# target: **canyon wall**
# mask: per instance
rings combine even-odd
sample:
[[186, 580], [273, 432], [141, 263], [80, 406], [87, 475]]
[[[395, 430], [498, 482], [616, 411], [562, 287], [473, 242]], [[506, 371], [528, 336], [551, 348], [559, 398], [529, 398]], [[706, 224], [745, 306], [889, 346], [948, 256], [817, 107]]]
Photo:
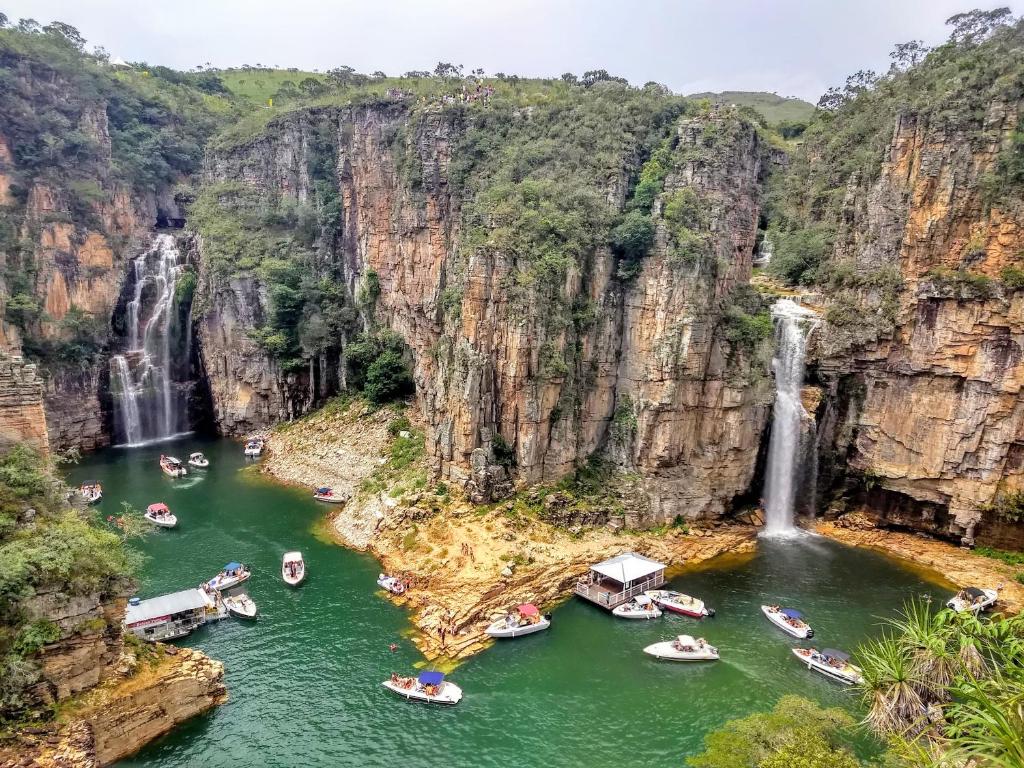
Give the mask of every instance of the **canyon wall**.
[[[562, 283], [531, 294], [510, 289], [528, 268], [516, 254], [493, 248], [463, 248], [460, 188], [450, 177], [471, 117], [454, 110], [379, 104], [363, 107], [300, 111], [272, 123], [270, 128], [245, 144], [209, 153], [204, 174], [207, 185], [242, 184], [263, 199], [311, 201], [310, 148], [327, 123], [336, 147], [333, 180], [341, 196], [341, 227], [335, 242], [318, 252], [318, 263], [339, 271], [363, 328], [377, 322], [400, 334], [411, 349], [418, 406], [430, 427], [428, 441], [437, 473], [466, 485], [480, 501], [510, 492], [511, 483], [491, 452], [496, 434], [514, 450], [517, 482], [534, 483], [561, 478], [601, 451], [646, 479], [652, 520], [719, 515], [750, 484], [771, 397], [765, 358], [730, 343], [723, 334], [722, 314], [732, 292], [748, 280], [757, 227], [765, 150], [753, 128], [735, 116], [719, 112], [681, 118], [672, 128], [673, 169], [664, 180], [665, 193], [689, 188], [709, 210], [700, 234], [710, 243], [706, 257], [686, 265], [673, 258], [657, 204], [654, 211], [655, 242], [638, 273], [623, 279], [611, 248], [601, 245], [568, 270]], [[257, 272], [229, 271], [206, 262], [199, 230], [201, 340], [218, 426], [227, 433], [243, 433], [303, 414], [345, 383], [341, 358], [311, 363], [310, 369], [286, 373], [253, 337], [273, 308]], [[629, 170], [627, 159], [603, 192], [616, 209], [625, 205]], [[410, 164], [418, 170], [417, 184], [407, 181]], [[552, 323], [552, 313], [564, 313], [566, 322]], [[371, 279], [379, 288], [368, 296]]]

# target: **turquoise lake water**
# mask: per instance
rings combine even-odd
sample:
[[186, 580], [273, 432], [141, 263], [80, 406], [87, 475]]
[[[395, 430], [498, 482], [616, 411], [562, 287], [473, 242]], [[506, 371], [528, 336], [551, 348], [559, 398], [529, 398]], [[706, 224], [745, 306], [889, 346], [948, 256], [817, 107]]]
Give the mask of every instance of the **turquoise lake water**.
[[[727, 558], [676, 577], [671, 586], [698, 596], [717, 609], [717, 617], [700, 622], [676, 615], [645, 623], [620, 620], [576, 598], [559, 605], [548, 632], [496, 645], [461, 665], [450, 677], [464, 689], [465, 699], [455, 708], [430, 708], [401, 701], [379, 686], [393, 671], [409, 672], [423, 659], [406, 637], [410, 626], [405, 612], [381, 597], [374, 582], [379, 568], [372, 557], [341, 548], [315, 535], [326, 509], [301, 490], [275, 485], [248, 466], [237, 442], [186, 440], [138, 449], [109, 449], [68, 470], [69, 482], [97, 479], [105, 486], [101, 514], [117, 514], [123, 499], [138, 509], [162, 500], [179, 516], [179, 529], [155, 531], [140, 544], [148, 557], [138, 592], [143, 598], [193, 586], [215, 575], [226, 562], [237, 558], [254, 569], [247, 589], [261, 611], [254, 624], [230, 619], [204, 628], [178, 643], [200, 649], [225, 663], [230, 702], [174, 731], [119, 766], [231, 768], [254, 766], [547, 766], [681, 766], [685, 756], [700, 750], [703, 736], [729, 719], [771, 707], [782, 694], [795, 693], [858, 712], [855, 694], [801, 667], [789, 650], [800, 644], [765, 621], [758, 606], [769, 601], [803, 609], [816, 632], [815, 645], [849, 649], [878, 631], [879, 617], [890, 616], [912, 595], [944, 596], [945, 588], [879, 555], [815, 537], [762, 542], [754, 555]], [[643, 655], [642, 647], [681, 632], [703, 636], [720, 649], [722, 661], [700, 665], [660, 663]], [[192, 450], [205, 450], [213, 466], [179, 481], [164, 477], [156, 464], [161, 451], [184, 458]], [[281, 555], [294, 548], [304, 552], [309, 574], [305, 585], [292, 590], [280, 580]]]

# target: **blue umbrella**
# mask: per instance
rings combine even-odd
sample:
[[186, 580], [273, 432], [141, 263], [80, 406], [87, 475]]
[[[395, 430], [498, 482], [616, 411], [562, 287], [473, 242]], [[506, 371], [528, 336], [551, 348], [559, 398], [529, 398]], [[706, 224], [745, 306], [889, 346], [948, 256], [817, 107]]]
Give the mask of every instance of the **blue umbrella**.
[[419, 674], [418, 679], [419, 682], [424, 685], [439, 685], [444, 679], [444, 673], [436, 671], [424, 671]]
[[786, 608], [781, 610], [782, 614], [790, 618], [797, 619], [803, 619], [804, 615], [799, 611], [795, 609]]

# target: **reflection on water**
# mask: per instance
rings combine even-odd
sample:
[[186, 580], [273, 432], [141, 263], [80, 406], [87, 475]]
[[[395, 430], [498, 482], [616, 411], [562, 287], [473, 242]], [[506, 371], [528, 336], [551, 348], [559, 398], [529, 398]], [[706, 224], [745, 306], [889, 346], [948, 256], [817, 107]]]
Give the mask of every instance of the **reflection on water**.
[[[139, 595], [150, 596], [199, 584], [236, 558], [254, 569], [246, 588], [261, 612], [255, 623], [227, 620], [205, 628], [184, 641], [225, 662], [230, 701], [209, 715], [195, 719], [121, 765], [210, 768], [249, 766], [490, 766], [527, 765], [603, 767], [681, 765], [683, 756], [699, 749], [704, 734], [729, 719], [771, 706], [783, 693], [801, 693], [826, 704], [857, 707], [856, 695], [808, 671], [791, 656], [798, 642], [771, 625], [760, 613], [760, 604], [771, 601], [802, 610], [815, 630], [814, 643], [850, 650], [877, 630], [878, 617], [893, 614], [907, 597], [920, 594], [940, 596], [944, 589], [872, 552], [851, 549], [814, 536], [792, 541], [762, 540], [755, 554], [734, 556], [674, 576], [672, 586], [702, 598], [717, 609], [717, 618], [701, 621], [670, 615], [648, 623], [617, 620], [592, 605], [572, 599], [555, 610], [551, 630], [497, 645], [460, 666], [452, 677], [466, 691], [463, 702], [451, 710], [412, 705], [389, 695], [379, 684], [393, 672], [411, 671], [422, 659], [406, 637], [409, 626], [404, 612], [375, 594], [378, 568], [373, 558], [332, 545], [320, 526], [324, 511], [304, 490], [277, 487], [246, 466], [239, 443], [187, 440], [174, 449], [180, 455], [202, 449], [212, 466], [181, 481], [164, 477], [156, 464], [161, 448], [104, 452], [70, 471], [72, 481], [95, 478], [104, 485], [103, 516], [119, 510], [122, 499], [141, 509], [153, 501], [164, 500], [179, 517], [179, 529], [156, 532], [143, 543], [148, 558]], [[721, 650], [721, 662], [700, 665], [661, 663], [642, 654], [642, 647], [682, 632], [704, 637]], [[302, 550], [309, 576], [300, 589], [287, 588], [280, 579], [281, 556], [288, 550]]]

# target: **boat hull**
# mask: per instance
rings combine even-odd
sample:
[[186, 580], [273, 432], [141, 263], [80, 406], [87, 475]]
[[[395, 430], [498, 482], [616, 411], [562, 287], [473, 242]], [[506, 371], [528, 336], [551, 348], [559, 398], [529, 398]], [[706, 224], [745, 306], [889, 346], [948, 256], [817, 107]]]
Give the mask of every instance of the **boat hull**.
[[450, 706], [458, 704], [462, 697], [462, 690], [453, 684], [446, 682], [438, 696], [429, 696], [415, 688], [405, 689], [388, 681], [383, 681], [382, 686], [406, 700], [420, 703]]
[[174, 528], [177, 524], [177, 518], [173, 515], [168, 515], [162, 518], [158, 518], [151, 516], [148, 514], [144, 514], [145, 519], [156, 526], [166, 528]]
[[543, 618], [536, 623], [518, 627], [511, 627], [504, 626], [504, 622], [495, 622], [484, 632], [490, 637], [497, 639], [511, 639], [537, 633], [550, 628], [551, 624], [550, 620]]
[[964, 612], [969, 611], [975, 613], [980, 613], [990, 609], [997, 601], [999, 593], [995, 590], [983, 590], [985, 595], [985, 600], [979, 603], [969, 603], [955, 597], [946, 602], [946, 607], [956, 612]]
[[208, 587], [217, 591], [222, 591], [242, 583], [250, 578], [251, 574], [247, 573], [240, 577], [231, 577], [218, 582], [216, 578], [210, 580], [206, 583]]
[[647, 620], [659, 618], [662, 614], [661, 610], [657, 608], [650, 610], [623, 610], [624, 606], [619, 606], [613, 610], [612, 614], [619, 618], [635, 620]]
[[325, 503], [334, 504], [343, 503], [348, 499], [340, 496], [326, 496], [315, 494], [312, 497], [316, 500]]
[[858, 673], [848, 673], [830, 666], [827, 664], [800, 653], [801, 649], [793, 649], [794, 654], [808, 669], [816, 672], [834, 681], [847, 685], [856, 685], [863, 680]]
[[808, 626], [801, 628], [794, 627], [788, 624], [780, 614], [770, 611], [768, 606], [761, 606], [761, 609], [766, 618], [774, 625], [783, 631], [792, 636], [799, 639], [808, 639], [814, 636], [813, 629]]
[[405, 594], [405, 588], [395, 579], [389, 578], [387, 579], [378, 579], [377, 582], [378, 586], [392, 594], [398, 596]]
[[670, 612], [695, 618], [702, 618], [711, 614], [706, 607], [702, 601], [692, 598], [692, 602], [681, 602], [659, 591], [651, 591], [645, 593], [659, 608]]
[[671, 641], [651, 644], [644, 648], [644, 653], [660, 660], [680, 662], [695, 662], [716, 661], [720, 659], [718, 653], [708, 648], [696, 651], [680, 651], [674, 648]]
[[237, 618], [245, 620], [253, 620], [257, 618], [257, 610], [255, 604], [249, 601], [242, 604], [229, 598], [224, 601], [225, 606], [230, 614]]

